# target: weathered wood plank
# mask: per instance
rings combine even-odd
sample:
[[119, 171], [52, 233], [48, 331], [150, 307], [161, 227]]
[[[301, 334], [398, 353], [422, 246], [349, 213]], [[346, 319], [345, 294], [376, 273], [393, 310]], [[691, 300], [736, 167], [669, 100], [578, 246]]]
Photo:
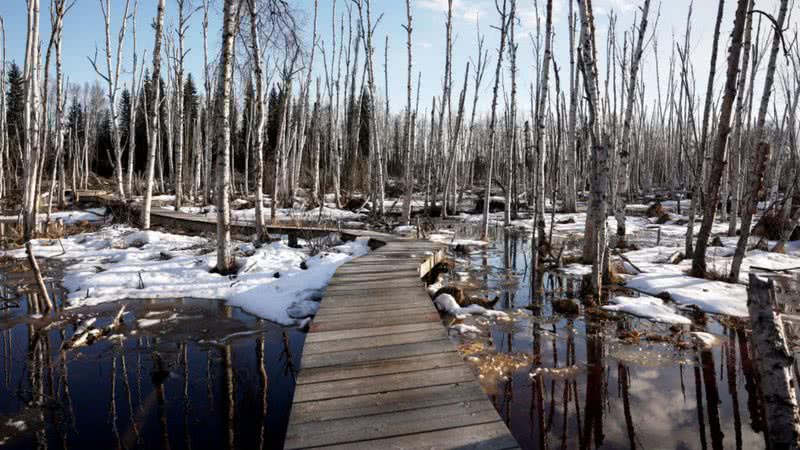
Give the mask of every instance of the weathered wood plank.
[[447, 337], [438, 336], [434, 340], [385, 346], [375, 346], [353, 350], [323, 353], [303, 354], [302, 361], [303, 367], [317, 367], [341, 365], [373, 361], [380, 361], [397, 357], [403, 357], [445, 352], [452, 345]]
[[317, 332], [308, 334], [305, 341], [306, 345], [310, 343], [332, 341], [346, 339], [402, 333], [440, 329], [442, 324], [435, 322], [425, 322], [421, 323], [378, 327], [322, 332]]
[[364, 310], [348, 312], [342, 312], [334, 314], [323, 314], [314, 318], [314, 323], [318, 325], [324, 323], [343, 321], [351, 321], [355, 320], [364, 321], [371, 321], [384, 318], [388, 315], [399, 316], [413, 316], [420, 315], [425, 316], [430, 314], [430, 305], [418, 304], [412, 307], [393, 309], [391, 311], [385, 310]]
[[371, 328], [381, 326], [409, 324], [425, 322], [436, 322], [440, 320], [437, 312], [432, 309], [429, 313], [399, 316], [383, 316], [369, 321], [359, 320], [342, 320], [333, 322], [316, 324], [313, 321], [309, 329], [309, 332], [342, 330], [364, 328]]
[[296, 389], [294, 403], [375, 393], [447, 384], [467, 382], [474, 382], [475, 378], [471, 371], [463, 362], [459, 365], [451, 367], [360, 378], [356, 378], [320, 383], [306, 384]]
[[289, 428], [286, 444], [287, 449], [356, 442], [452, 428], [496, 422], [498, 417], [495, 408], [484, 399], [480, 401], [463, 402], [361, 417], [355, 417], [308, 423], [298, 423]]
[[459, 366], [465, 365], [457, 351], [453, 350], [448, 352], [394, 359], [375, 362], [370, 362], [340, 366], [334, 366], [315, 368], [306, 368], [301, 371], [296, 384], [298, 385], [314, 383], [321, 383], [333, 381], [396, 374]]
[[339, 305], [328, 307], [319, 311], [315, 318], [318, 319], [322, 316], [326, 316], [361, 311], [368, 312], [372, 311], [401, 310], [413, 309], [423, 307], [428, 308], [430, 301], [428, 300], [412, 299], [407, 301], [400, 301], [389, 303], [359, 305], [355, 303]]
[[466, 401], [476, 401], [485, 399], [485, 394], [479, 386], [474, 383], [454, 383], [454, 384], [431, 386], [419, 388], [339, 398], [317, 401], [298, 403], [294, 405], [293, 424], [338, 419], [401, 411]]
[[326, 353], [373, 348], [380, 348], [388, 346], [433, 341], [431, 340], [447, 339], [447, 333], [440, 327], [436, 329], [425, 331], [393, 334], [374, 337], [368, 337], [347, 339], [328, 342], [309, 343], [304, 346], [303, 351], [303, 355], [310, 355], [318, 353]]
[[501, 421], [490, 423], [460, 427], [374, 440], [347, 443], [339, 445], [320, 447], [318, 448], [333, 449], [388, 449], [421, 450], [426, 449], [449, 450], [508, 450], [520, 448], [506, 427]]

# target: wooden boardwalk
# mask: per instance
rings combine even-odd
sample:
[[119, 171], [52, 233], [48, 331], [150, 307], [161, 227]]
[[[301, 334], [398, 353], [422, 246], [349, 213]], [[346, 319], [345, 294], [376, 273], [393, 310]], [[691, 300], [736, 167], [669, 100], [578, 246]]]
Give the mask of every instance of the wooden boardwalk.
[[[384, 245], [341, 266], [331, 280], [305, 340], [285, 444], [285, 449], [316, 448], [489, 449], [493, 450], [516, 449], [518, 445], [450, 339], [420, 279], [444, 258], [444, 250], [435, 244], [371, 231], [274, 225], [268, 227], [268, 232], [285, 234], [300, 233], [322, 234], [338, 231], [346, 238], [371, 237]], [[194, 231], [214, 231], [216, 219], [154, 207], [150, 216], [152, 224], [171, 225]], [[232, 221], [232, 231], [254, 232], [253, 223]], [[80, 195], [102, 200], [103, 196], [87, 192]]]
[[516, 442], [479, 385], [473, 372], [465, 363], [448, 336], [420, 278], [443, 254], [432, 243], [388, 237], [385, 246], [340, 267], [328, 286], [319, 311], [313, 321], [305, 342], [285, 445], [286, 449], [326, 447], [339, 448], [452, 448], [501, 449], [517, 448]]

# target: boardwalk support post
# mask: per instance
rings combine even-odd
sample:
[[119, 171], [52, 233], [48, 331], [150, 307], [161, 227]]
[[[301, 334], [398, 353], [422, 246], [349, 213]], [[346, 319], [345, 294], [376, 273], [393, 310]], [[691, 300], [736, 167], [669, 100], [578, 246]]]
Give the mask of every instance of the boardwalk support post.
[[766, 435], [769, 442], [769, 449], [800, 449], [800, 416], [795, 391], [795, 381], [792, 367], [793, 357], [787, 346], [782, 320], [778, 311], [774, 284], [773, 280], [764, 280], [750, 273], [748, 292], [748, 307], [752, 328], [751, 341], [761, 388], [764, 398], [767, 429]]

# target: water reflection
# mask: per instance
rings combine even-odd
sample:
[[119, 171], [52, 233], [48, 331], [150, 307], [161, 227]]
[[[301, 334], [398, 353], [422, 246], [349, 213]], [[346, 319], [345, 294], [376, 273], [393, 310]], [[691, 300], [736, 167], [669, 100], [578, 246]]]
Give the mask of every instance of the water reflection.
[[[529, 237], [500, 233], [489, 248], [466, 254], [451, 254], [456, 265], [449, 272], [450, 283], [463, 286], [469, 293], [482, 296], [501, 295], [497, 309], [513, 310], [511, 323], [469, 317], [468, 322], [482, 328], [482, 336], [458, 337], [461, 348], [473, 350], [467, 359], [479, 371], [482, 383], [501, 416], [524, 449], [609, 448], [752, 449], [765, 447], [762, 409], [746, 332], [737, 321], [702, 316], [690, 326], [671, 326], [582, 306], [579, 315], [559, 314], [553, 310], [553, 300], [573, 298], [580, 302], [580, 278], [555, 272], [541, 273], [541, 288], [531, 291]], [[708, 348], [690, 339], [690, 331], [706, 331], [720, 338], [718, 344]], [[500, 366], [500, 355], [526, 364]]]
[[[5, 449], [42, 448], [163, 448], [167, 449], [240, 448], [281, 448], [284, 439], [304, 334], [294, 329], [286, 329], [214, 302], [189, 299], [157, 302], [135, 301], [127, 302], [128, 313], [117, 335], [84, 347], [61, 351], [62, 343], [70, 340], [80, 321], [90, 316], [97, 316], [96, 326], [103, 326], [111, 321], [121, 304], [104, 305], [85, 310], [60, 308], [62, 299], [56, 289], [53, 294], [60, 309], [45, 317], [34, 316], [38, 302], [35, 294], [23, 295], [19, 306], [0, 309], [0, 441]], [[138, 326], [136, 320], [153, 311], [178, 314], [177, 319], [146, 327]]]

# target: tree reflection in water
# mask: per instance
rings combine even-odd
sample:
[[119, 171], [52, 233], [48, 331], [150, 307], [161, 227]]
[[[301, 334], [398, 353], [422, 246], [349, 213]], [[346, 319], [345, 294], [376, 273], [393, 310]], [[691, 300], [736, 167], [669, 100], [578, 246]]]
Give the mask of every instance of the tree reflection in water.
[[[580, 302], [580, 277], [554, 273], [542, 273], [541, 294], [531, 291], [529, 265], [524, 259], [530, 254], [528, 236], [517, 236], [507, 233], [498, 237], [490, 247], [469, 255], [452, 255], [462, 260], [452, 269], [451, 284], [462, 284], [468, 293], [486, 296], [500, 295], [501, 300], [495, 308], [510, 311], [514, 323], [471, 318], [466, 321], [483, 329], [485, 334], [476, 338], [458, 337], [462, 344], [480, 343], [485, 350], [469, 358], [484, 374], [483, 360], [499, 360], [497, 354], [525, 356], [530, 363], [499, 376], [482, 378], [482, 382], [503, 419], [524, 449], [558, 448], [565, 449], [625, 448], [740, 449], [764, 448], [762, 408], [753, 369], [746, 331], [736, 321], [702, 316], [690, 327], [674, 327], [628, 316], [602, 313], [567, 316], [553, 312], [552, 299], [573, 298]], [[718, 345], [707, 347], [692, 344], [690, 339], [677, 340], [676, 336], [686, 337], [694, 330], [710, 332], [721, 339]], [[455, 272], [471, 271], [479, 276], [459, 282]]]
[[[78, 313], [97, 315], [96, 326], [103, 326], [111, 320], [120, 305], [109, 305], [81, 311], [58, 310], [43, 318], [30, 318], [38, 308], [36, 294], [31, 294], [17, 307], [0, 312], [0, 438], [6, 449], [49, 448], [161, 448], [184, 449], [221, 448], [277, 448], [283, 443], [304, 333], [265, 322], [215, 302], [196, 300], [127, 302], [129, 313], [119, 335], [84, 347], [61, 351], [62, 342], [70, 340], [76, 328]], [[136, 319], [150, 311], [166, 311], [179, 313], [177, 322], [137, 330]], [[242, 332], [240, 337], [224, 339], [232, 334]], [[54, 292], [59, 306], [62, 299]]]

